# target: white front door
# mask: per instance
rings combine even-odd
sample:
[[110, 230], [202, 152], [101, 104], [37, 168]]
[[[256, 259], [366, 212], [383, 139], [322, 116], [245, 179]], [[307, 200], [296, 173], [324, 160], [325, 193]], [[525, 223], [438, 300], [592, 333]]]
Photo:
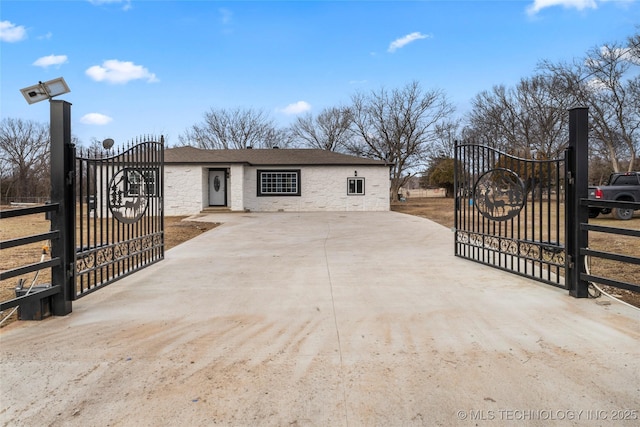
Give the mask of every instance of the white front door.
[[209, 170], [209, 206], [226, 206], [226, 170]]

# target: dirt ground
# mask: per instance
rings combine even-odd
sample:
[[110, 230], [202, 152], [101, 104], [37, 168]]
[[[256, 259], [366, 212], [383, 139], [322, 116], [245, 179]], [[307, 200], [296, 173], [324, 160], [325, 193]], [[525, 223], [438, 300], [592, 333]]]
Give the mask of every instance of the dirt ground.
[[185, 217], [165, 217], [165, 251], [195, 237], [220, 225], [216, 223], [197, 222], [184, 220]]

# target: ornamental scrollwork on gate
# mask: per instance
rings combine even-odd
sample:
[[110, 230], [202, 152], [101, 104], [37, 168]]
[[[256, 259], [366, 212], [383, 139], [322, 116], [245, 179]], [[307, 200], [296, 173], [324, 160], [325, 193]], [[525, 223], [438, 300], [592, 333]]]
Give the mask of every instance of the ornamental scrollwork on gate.
[[128, 241], [106, 246], [100, 246], [77, 253], [76, 260], [76, 271], [78, 275], [85, 274], [89, 272], [129, 258], [134, 255], [141, 254], [152, 249], [161, 247], [162, 241], [162, 236], [158, 234], [156, 235], [149, 235]]
[[537, 260], [541, 260], [549, 264], [552, 264], [560, 266], [564, 266], [565, 260], [565, 253], [564, 246], [547, 242], [542, 242], [523, 240], [519, 240], [519, 255], [528, 259]]
[[530, 240], [516, 239], [499, 236], [477, 233], [467, 232], [458, 230], [456, 233], [456, 242], [463, 245], [480, 249], [485, 249], [501, 253], [502, 254], [511, 255], [531, 261], [541, 261], [547, 264], [559, 266], [564, 266], [565, 260], [565, 253], [564, 246], [550, 242], [541, 242]]

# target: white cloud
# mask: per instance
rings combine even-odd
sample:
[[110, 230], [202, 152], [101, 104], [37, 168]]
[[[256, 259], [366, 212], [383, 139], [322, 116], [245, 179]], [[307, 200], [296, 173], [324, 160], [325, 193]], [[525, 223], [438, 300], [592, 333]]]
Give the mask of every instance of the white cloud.
[[9, 42], [9, 43], [16, 42], [26, 39], [27, 35], [26, 30], [23, 26], [17, 26], [9, 21], [0, 21], [0, 41]]
[[219, 8], [219, 12], [221, 16], [221, 20], [222, 24], [226, 25], [231, 23], [233, 15], [232, 11], [228, 9], [224, 8]]
[[295, 115], [311, 110], [311, 105], [305, 101], [299, 101], [288, 105], [288, 106], [283, 109], [278, 110], [281, 112], [288, 115]]
[[596, 93], [608, 90], [609, 88], [607, 84], [605, 82], [598, 78], [591, 78], [585, 82], [586, 89], [590, 92], [592, 93]]
[[154, 73], [150, 73], [146, 68], [129, 61], [121, 61], [113, 59], [104, 61], [102, 66], [96, 65], [88, 68], [85, 72], [89, 77], [96, 81], [100, 82], [105, 81], [109, 83], [120, 84], [124, 84], [132, 80], [144, 79], [149, 83], [159, 82], [159, 80]]
[[533, 4], [530, 5], [527, 9], [527, 13], [530, 15], [535, 15], [541, 10], [545, 8], [557, 6], [562, 6], [566, 8], [574, 8], [578, 10], [591, 9], [597, 9], [597, 4], [596, 0], [534, 0]]
[[91, 125], [105, 125], [109, 123], [113, 120], [111, 117], [98, 113], [89, 113], [85, 115], [80, 119], [80, 123]]
[[44, 68], [55, 65], [58, 66], [67, 62], [67, 55], [50, 55], [48, 56], [42, 57], [36, 60], [32, 65], [37, 66]]
[[126, 11], [131, 9], [131, 1], [129, 0], [88, 0], [88, 2], [94, 5], [98, 6], [106, 4], [118, 4], [122, 3], [123, 4], [123, 8], [122, 9]]
[[603, 45], [600, 49], [603, 57], [612, 60], [616, 60], [618, 59], [632, 63], [636, 65], [640, 65], [640, 59], [633, 55], [631, 48], [611, 48]]
[[423, 34], [419, 32], [414, 32], [402, 37], [395, 40], [389, 45], [388, 52], [392, 53], [408, 44], [417, 40], [422, 39], [430, 38], [430, 36]]

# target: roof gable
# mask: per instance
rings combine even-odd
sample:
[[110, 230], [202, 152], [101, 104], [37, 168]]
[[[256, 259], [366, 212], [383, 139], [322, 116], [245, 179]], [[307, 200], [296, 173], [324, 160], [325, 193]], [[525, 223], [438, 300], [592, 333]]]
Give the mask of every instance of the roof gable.
[[352, 156], [327, 150], [313, 149], [235, 149], [217, 150], [201, 149], [189, 146], [165, 149], [164, 158], [166, 164], [227, 164], [240, 163], [255, 166], [334, 165], [370, 165], [385, 166], [388, 164], [384, 161]]

